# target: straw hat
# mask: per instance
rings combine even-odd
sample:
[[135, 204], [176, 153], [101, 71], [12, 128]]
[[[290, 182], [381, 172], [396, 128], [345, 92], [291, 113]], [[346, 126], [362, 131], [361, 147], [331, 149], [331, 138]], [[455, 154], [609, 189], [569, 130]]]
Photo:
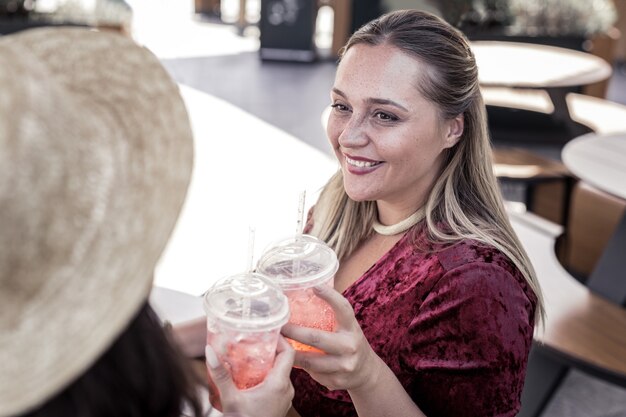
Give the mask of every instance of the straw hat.
[[0, 38], [0, 309], [0, 417], [25, 412], [43, 404], [87, 370], [121, 333], [146, 300], [151, 289], [153, 269], [171, 233], [185, 196], [192, 166], [192, 138], [188, 117], [177, 87], [153, 55], [121, 35], [76, 28], [42, 28]]

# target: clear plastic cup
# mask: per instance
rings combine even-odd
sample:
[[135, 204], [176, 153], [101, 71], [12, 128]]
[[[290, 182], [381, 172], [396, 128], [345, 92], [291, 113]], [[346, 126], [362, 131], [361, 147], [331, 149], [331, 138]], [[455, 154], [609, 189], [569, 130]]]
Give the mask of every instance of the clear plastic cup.
[[[289, 301], [290, 315], [289, 322], [296, 325], [330, 331], [334, 331], [336, 326], [334, 312], [328, 303], [315, 295], [313, 288], [320, 285], [334, 286], [334, 277], [339, 265], [335, 252], [321, 240], [309, 235], [296, 235], [273, 244], [261, 257], [257, 265], [257, 272], [269, 277], [281, 287]], [[318, 351], [320, 350], [293, 340], [288, 340], [295, 349], [301, 351]]]
[[[287, 321], [289, 316], [288, 301], [280, 288], [271, 280], [259, 274], [250, 272], [224, 278], [216, 282], [204, 295], [204, 307], [207, 317], [207, 344], [211, 346], [220, 360], [229, 369], [235, 385], [240, 389], [250, 388], [262, 382], [273, 366], [280, 329]], [[218, 391], [209, 377], [209, 386], [211, 403], [216, 409], [221, 409]]]

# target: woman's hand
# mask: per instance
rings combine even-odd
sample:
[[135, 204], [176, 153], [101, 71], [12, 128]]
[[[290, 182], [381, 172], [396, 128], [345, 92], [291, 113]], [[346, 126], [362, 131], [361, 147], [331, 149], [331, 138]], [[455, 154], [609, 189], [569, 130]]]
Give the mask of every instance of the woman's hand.
[[245, 390], [239, 390], [235, 385], [229, 372], [218, 359], [211, 347], [207, 345], [205, 354], [210, 377], [219, 390], [223, 411], [226, 415], [230, 413], [257, 417], [281, 417], [285, 416], [290, 407], [294, 394], [294, 390], [289, 377], [294, 359], [294, 351], [283, 337], [279, 337], [277, 352], [274, 365], [263, 382], [255, 387]]
[[329, 389], [343, 389], [351, 391], [356, 391], [366, 389], [376, 384], [382, 367], [386, 366], [373, 350], [366, 339], [354, 315], [353, 309], [349, 303], [343, 296], [333, 289], [325, 286], [315, 288], [316, 295], [325, 300], [334, 310], [338, 327], [335, 332], [330, 332], [287, 324], [283, 327], [282, 332], [285, 336], [320, 349], [326, 353], [306, 352], [296, 352], [295, 364], [308, 372], [312, 378]]
[[204, 349], [206, 345], [207, 335], [207, 330], [206, 317], [196, 319], [172, 326], [171, 327], [171, 333], [176, 344], [187, 357], [194, 358], [200, 358], [204, 353]]

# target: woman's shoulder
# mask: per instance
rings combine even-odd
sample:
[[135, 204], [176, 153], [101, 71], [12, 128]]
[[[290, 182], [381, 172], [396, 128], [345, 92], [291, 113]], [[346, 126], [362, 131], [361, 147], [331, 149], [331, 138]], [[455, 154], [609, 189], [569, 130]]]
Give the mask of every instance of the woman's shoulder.
[[443, 273], [468, 265], [492, 264], [499, 267], [513, 275], [522, 274], [515, 265], [507, 256], [494, 246], [473, 239], [465, 238], [461, 238], [452, 242], [439, 242], [430, 240], [428, 230], [425, 226], [416, 230], [411, 237], [400, 242], [405, 248], [411, 252], [414, 257], [419, 258], [424, 257], [432, 259], [439, 264]]
[[454, 281], [457, 286], [476, 288], [484, 295], [491, 292], [495, 294], [500, 293], [506, 288], [507, 292], [516, 292], [520, 295], [524, 294], [524, 298], [534, 306], [537, 299], [529, 284], [520, 269], [500, 250], [485, 243], [470, 239], [463, 239], [453, 244], [443, 247], [436, 254], [443, 271], [442, 277], [446, 277], [449, 284]]
[[452, 244], [442, 245], [437, 250], [437, 257], [444, 270], [449, 271], [470, 264], [492, 264], [501, 268], [513, 275], [517, 275], [521, 273], [511, 260], [501, 251], [493, 246], [471, 239], [462, 239]]

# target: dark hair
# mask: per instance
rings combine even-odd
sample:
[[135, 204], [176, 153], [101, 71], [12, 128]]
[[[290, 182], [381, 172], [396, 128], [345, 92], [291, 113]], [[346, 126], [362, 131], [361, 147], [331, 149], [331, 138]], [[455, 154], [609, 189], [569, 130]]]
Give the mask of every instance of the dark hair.
[[[64, 390], [39, 408], [22, 417], [65, 417], [70, 416], [93, 417], [180, 417], [185, 409], [188, 415], [198, 417], [202, 415], [202, 407], [196, 392], [201, 378], [193, 373], [190, 364], [163, 329], [158, 318], [147, 302], [140, 310], [128, 327], [94, 365]], [[41, 347], [45, 350], [45, 340]]]

